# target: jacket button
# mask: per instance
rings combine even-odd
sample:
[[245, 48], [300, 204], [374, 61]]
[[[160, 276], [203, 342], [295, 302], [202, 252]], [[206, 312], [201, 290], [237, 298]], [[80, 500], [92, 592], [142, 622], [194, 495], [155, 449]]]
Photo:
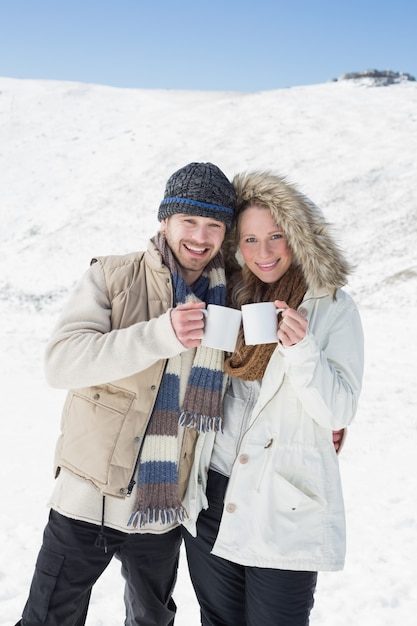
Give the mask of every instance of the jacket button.
[[99, 393], [95, 393], [93, 397], [93, 400], [97, 400], [96, 401], [100, 399], [100, 395]]
[[234, 513], [236, 510], [236, 505], [232, 503], [230, 503], [226, 505], [226, 511], [229, 513]]
[[245, 464], [248, 463], [249, 459], [249, 456], [246, 454], [241, 454], [239, 458], [239, 460], [241, 464]]
[[134, 442], [136, 443], [139, 443], [140, 442], [140, 438], [141, 437], [137, 436], [134, 438]]
[[300, 307], [298, 310], [299, 314], [303, 316], [304, 317], [308, 316], [307, 315], [307, 309], [304, 307]]
[[151, 388], [151, 390], [155, 390], [156, 389], [156, 385], [152, 385]]

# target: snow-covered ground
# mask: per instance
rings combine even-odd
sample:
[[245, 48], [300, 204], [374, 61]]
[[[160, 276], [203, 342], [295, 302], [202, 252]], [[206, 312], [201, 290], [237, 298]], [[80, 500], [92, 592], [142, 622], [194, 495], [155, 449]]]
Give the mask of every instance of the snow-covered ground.
[[[12, 626], [21, 615], [47, 515], [46, 503], [52, 488], [52, 458], [65, 391], [50, 389], [43, 379], [42, 358], [44, 344], [65, 298], [94, 255], [122, 253], [144, 247], [158, 227], [156, 215], [168, 175], [190, 161], [213, 161], [231, 177], [240, 170], [269, 169], [285, 174], [322, 208], [358, 269], [347, 287], [360, 306], [366, 338], [366, 372], [360, 407], [340, 459], [345, 493], [348, 529], [348, 554], [344, 572], [320, 574], [311, 626], [414, 626], [417, 613], [417, 504], [416, 446], [417, 442], [417, 190], [417, 83], [409, 82], [383, 87], [349, 81], [255, 93], [132, 90], [74, 83], [0, 79], [0, 291], [1, 409], [0, 466], [3, 500], [0, 515], [0, 626]], [[95, 586], [87, 626], [120, 626], [123, 622], [123, 585], [117, 562], [112, 563]], [[177, 626], [198, 625], [198, 609], [182, 557], [175, 597], [178, 607]]]

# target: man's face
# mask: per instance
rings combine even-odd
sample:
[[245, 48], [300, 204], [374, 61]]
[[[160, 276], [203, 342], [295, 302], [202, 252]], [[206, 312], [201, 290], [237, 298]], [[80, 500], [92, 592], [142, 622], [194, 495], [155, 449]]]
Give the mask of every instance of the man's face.
[[190, 286], [199, 278], [209, 261], [214, 258], [219, 251], [225, 235], [226, 227], [224, 223], [210, 218], [185, 214], [175, 214], [161, 221], [161, 229], [165, 234], [167, 242], [181, 268], [186, 281]]

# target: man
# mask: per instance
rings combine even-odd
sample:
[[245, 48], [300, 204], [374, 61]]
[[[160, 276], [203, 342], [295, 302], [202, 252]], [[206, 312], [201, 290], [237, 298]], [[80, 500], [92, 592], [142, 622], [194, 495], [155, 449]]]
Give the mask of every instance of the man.
[[85, 623], [91, 589], [114, 555], [120, 560], [125, 581], [126, 625], [157, 626], [173, 625], [176, 607], [172, 597], [176, 577], [181, 537], [179, 525], [185, 514], [181, 501], [186, 488], [198, 431], [205, 431], [222, 416], [223, 352], [200, 346], [204, 326], [202, 309], [208, 303], [225, 304], [224, 260], [219, 252], [226, 230], [231, 225], [236, 197], [232, 184], [220, 170], [212, 163], [190, 163], [170, 176], [158, 214], [162, 230], [150, 241], [146, 252], [94, 259], [61, 315], [46, 350], [45, 367], [48, 382], [55, 387], [69, 389], [62, 416], [62, 432], [57, 444], [55, 464], [56, 482], [50, 503], [51, 509], [21, 625], [26, 626], [81, 626]]

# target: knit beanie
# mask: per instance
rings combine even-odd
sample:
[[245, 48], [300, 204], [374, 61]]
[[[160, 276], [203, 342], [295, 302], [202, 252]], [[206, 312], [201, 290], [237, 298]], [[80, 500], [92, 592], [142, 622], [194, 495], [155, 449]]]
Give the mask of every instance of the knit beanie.
[[176, 171], [167, 181], [164, 196], [159, 208], [158, 217], [159, 221], [176, 213], [180, 213], [211, 218], [225, 223], [228, 230], [231, 225], [236, 204], [236, 195], [233, 185], [219, 168], [211, 163], [199, 163], [193, 162]]

